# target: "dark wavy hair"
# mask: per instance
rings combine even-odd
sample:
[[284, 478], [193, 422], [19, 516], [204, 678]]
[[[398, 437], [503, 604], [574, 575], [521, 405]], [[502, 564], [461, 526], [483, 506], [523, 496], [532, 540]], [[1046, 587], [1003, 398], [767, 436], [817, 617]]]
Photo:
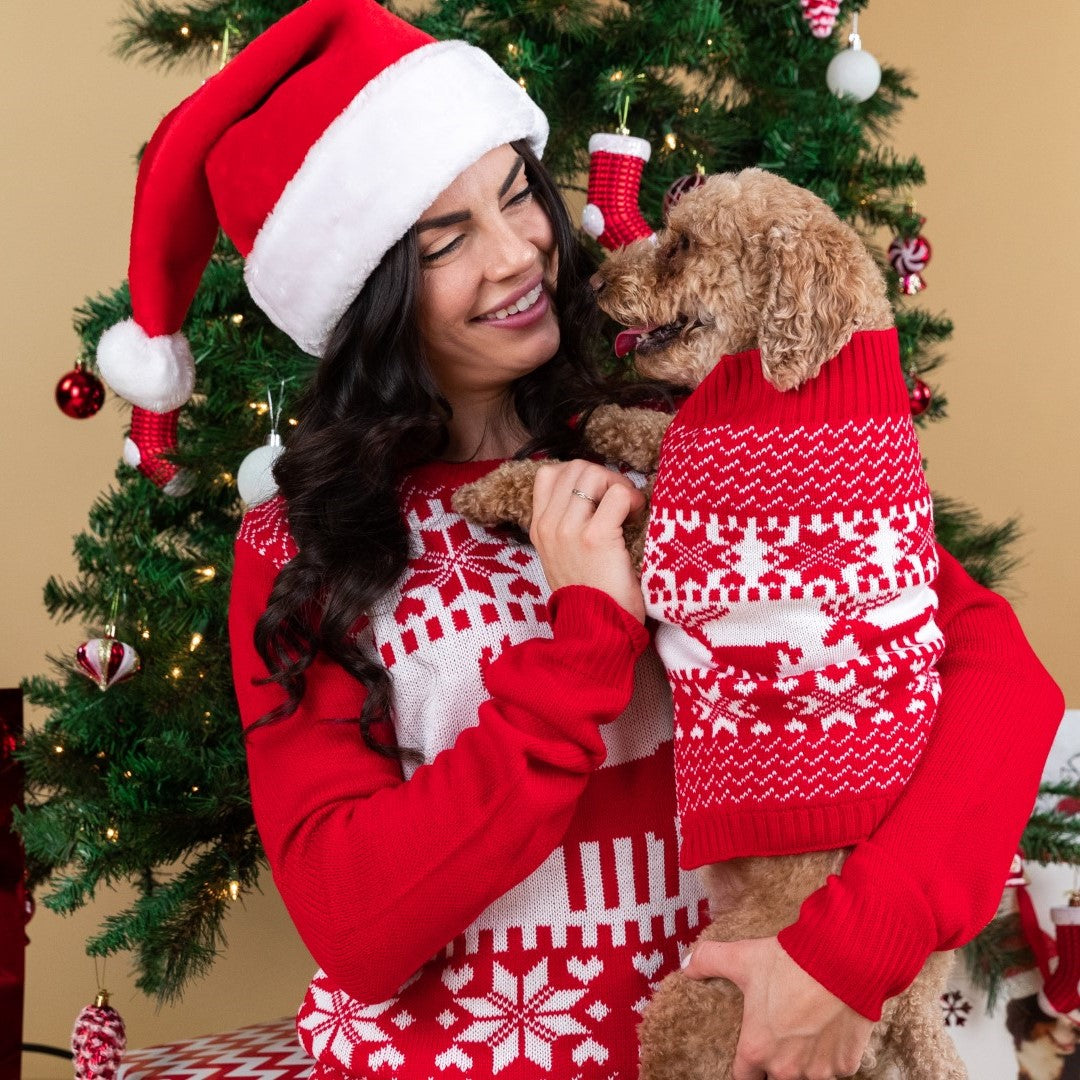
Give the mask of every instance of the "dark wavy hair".
[[[358, 720], [364, 743], [382, 756], [419, 760], [418, 752], [377, 741], [371, 726], [391, 720], [389, 672], [356, 639], [356, 625], [404, 574], [409, 554], [409, 536], [399, 505], [398, 485], [407, 469], [439, 458], [448, 450], [451, 409], [431, 374], [417, 324], [421, 268], [416, 232], [412, 228], [384, 257], [333, 331], [314, 379], [296, 408], [298, 422], [274, 468], [298, 554], [281, 569], [255, 630], [255, 645], [269, 672], [267, 681], [281, 684], [289, 698], [252, 727], [291, 716], [304, 696], [306, 671], [320, 650], [366, 686], [361, 716], [345, 719]], [[512, 407], [531, 438], [518, 457], [541, 452], [557, 458], [588, 456], [580, 441], [584, 422], [571, 423], [605, 400], [630, 401], [656, 395], [655, 384], [634, 384], [603, 373], [599, 359], [601, 317], [588, 284], [596, 262], [579, 242], [555, 183], [525, 142], [514, 142], [535, 195], [551, 219], [559, 259], [555, 303], [560, 329], [559, 351], [545, 364], [513, 382]]]

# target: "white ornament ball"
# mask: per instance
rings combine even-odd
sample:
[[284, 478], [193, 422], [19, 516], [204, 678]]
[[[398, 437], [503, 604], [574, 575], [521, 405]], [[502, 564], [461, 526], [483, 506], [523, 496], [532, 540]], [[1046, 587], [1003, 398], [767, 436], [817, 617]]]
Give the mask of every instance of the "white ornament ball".
[[244, 458], [237, 472], [237, 486], [240, 497], [249, 507], [262, 503], [275, 495], [278, 489], [271, 470], [273, 465], [284, 449], [279, 434], [270, 434], [266, 444], [253, 450]]
[[881, 68], [873, 55], [863, 49], [849, 48], [837, 54], [829, 64], [826, 73], [826, 80], [829, 90], [838, 96], [849, 96], [860, 102], [868, 100], [878, 89], [881, 79]]

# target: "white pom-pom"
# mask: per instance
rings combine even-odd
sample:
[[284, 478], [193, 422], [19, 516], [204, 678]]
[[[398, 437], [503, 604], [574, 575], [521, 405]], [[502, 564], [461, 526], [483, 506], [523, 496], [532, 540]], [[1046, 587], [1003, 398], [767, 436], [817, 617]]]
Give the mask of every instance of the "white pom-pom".
[[138, 468], [141, 462], [141, 453], [136, 443], [129, 437], [124, 440], [122, 459], [127, 465], [133, 468]]
[[596, 204], [588, 203], [584, 208], [582, 215], [582, 226], [586, 233], [597, 239], [604, 231], [605, 223], [602, 211]]
[[272, 433], [266, 444], [250, 452], [241, 463], [237, 472], [237, 488], [240, 496], [247, 506], [253, 506], [263, 502], [275, 495], [278, 489], [272, 473], [273, 464], [284, 450], [280, 436]]
[[100, 373], [113, 391], [133, 404], [156, 413], [164, 413], [180, 407], [190, 398], [194, 388], [195, 364], [187, 339], [180, 333], [151, 337], [131, 318], [109, 328], [101, 337], [97, 352], [97, 360]]

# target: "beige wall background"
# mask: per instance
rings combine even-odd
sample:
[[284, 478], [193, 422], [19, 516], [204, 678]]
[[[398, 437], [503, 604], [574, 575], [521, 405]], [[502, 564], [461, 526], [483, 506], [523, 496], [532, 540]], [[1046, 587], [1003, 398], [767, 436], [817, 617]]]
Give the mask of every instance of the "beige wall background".
[[[912, 73], [917, 92], [891, 142], [898, 154], [917, 153], [929, 178], [917, 198], [934, 251], [921, 304], [949, 315], [957, 325], [940, 378], [951, 402], [951, 418], [922, 435], [934, 489], [962, 497], [993, 520], [1017, 513], [1024, 520], [1023, 566], [1005, 589], [1034, 645], [1074, 706], [1080, 705], [1077, 622], [1080, 575], [1074, 551], [1080, 532], [1080, 468], [1076, 434], [1080, 384], [1075, 318], [1080, 287], [1080, 126], [1080, 84], [1073, 48], [1080, 35], [1080, 6], [1059, 2], [1040, 9], [1038, 25], [1017, 22], [1015, 5], [1004, 0], [876, 0], [860, 20], [865, 48]], [[0, 442], [3, 473], [0, 554], [5, 620], [0, 685], [13, 687], [23, 675], [44, 670], [46, 652], [69, 655], [83, 635], [79, 626], [51, 624], [40, 603], [46, 577], [72, 573], [71, 542], [97, 493], [111, 481], [126, 418], [111, 400], [96, 418], [79, 422], [64, 418], [52, 401], [54, 385], [78, 354], [70, 313], [86, 297], [124, 278], [136, 150], [166, 111], [197, 86], [205, 72], [161, 73], [116, 60], [110, 50], [122, 0], [80, 0], [80, 4], [11, 3], [4, 13], [8, 53], [0, 71], [3, 225], [0, 329], [5, 377]], [[136, 1048], [291, 1014], [314, 967], [267, 879], [264, 894], [245, 898], [229, 921], [229, 951], [180, 1005], [158, 1009], [135, 990], [124, 957], [110, 960], [105, 979]], [[96, 989], [93, 962], [83, 954], [83, 941], [104, 916], [123, 905], [125, 893], [105, 891], [93, 907], [65, 920], [40, 909], [29, 927], [26, 1040], [66, 1044], [74, 1018]], [[27, 1056], [23, 1075], [30, 1080], [70, 1076], [62, 1060]]]

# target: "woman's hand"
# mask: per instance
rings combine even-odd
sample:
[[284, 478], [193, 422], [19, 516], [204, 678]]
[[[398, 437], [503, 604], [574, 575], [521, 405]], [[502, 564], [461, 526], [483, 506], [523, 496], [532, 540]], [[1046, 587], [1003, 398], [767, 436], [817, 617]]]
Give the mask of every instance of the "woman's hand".
[[533, 492], [533, 510], [529, 536], [538, 553], [551, 591], [572, 584], [591, 586], [609, 594], [643, 624], [646, 615], [639, 581], [626, 548], [621, 525], [628, 517], [645, 509], [645, 498], [627, 478], [600, 465], [580, 460], [546, 463], [537, 470]]
[[724, 977], [737, 985], [744, 995], [743, 1019], [732, 1075], [733, 1080], [829, 1080], [856, 1073], [874, 1024], [829, 992], [793, 961], [774, 937], [733, 942], [701, 942], [695, 945], [685, 974], [692, 978]]

